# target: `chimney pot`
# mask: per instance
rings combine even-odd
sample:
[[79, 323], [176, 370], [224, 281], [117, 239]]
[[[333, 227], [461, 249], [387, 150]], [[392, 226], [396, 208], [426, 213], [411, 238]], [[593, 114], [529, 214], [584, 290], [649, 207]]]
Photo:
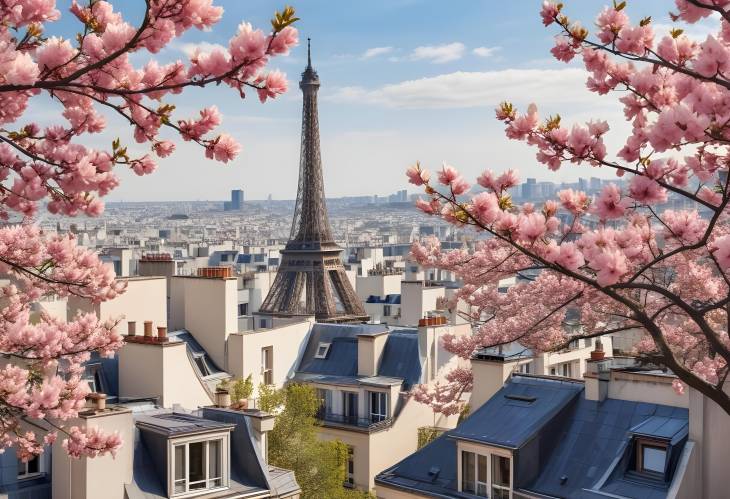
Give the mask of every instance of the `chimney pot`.
[[167, 327], [162, 326], [158, 326], [157, 329], [157, 333], [158, 339], [162, 340], [166, 340], [167, 338]]
[[107, 395], [103, 393], [96, 392], [89, 394], [88, 398], [90, 398], [93, 402], [93, 406], [94, 410], [98, 411], [102, 411], [106, 409], [106, 401]]
[[128, 336], [135, 336], [136, 334], [136, 321], [128, 321]]
[[144, 336], [148, 338], [152, 337], [152, 328], [153, 322], [151, 321], [144, 321]]
[[217, 407], [226, 408], [231, 405], [231, 397], [229, 392], [225, 390], [219, 390], [221, 391], [216, 391], [215, 395], [216, 405]]
[[596, 341], [594, 350], [590, 354], [590, 358], [595, 361], [605, 359], [605, 354], [602, 343], [599, 336]]

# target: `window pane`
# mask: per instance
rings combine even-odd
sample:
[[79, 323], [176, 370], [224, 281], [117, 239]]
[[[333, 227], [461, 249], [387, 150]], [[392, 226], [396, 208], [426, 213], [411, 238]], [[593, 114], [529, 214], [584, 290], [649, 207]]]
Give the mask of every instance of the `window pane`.
[[37, 456], [27, 462], [28, 470], [28, 474], [37, 473], [41, 470], [39, 468], [40, 458]]
[[207, 486], [205, 482], [206, 478], [205, 448], [206, 442], [195, 442], [189, 444], [189, 473], [190, 489], [195, 489], [206, 488]]
[[644, 470], [660, 473], [664, 473], [666, 456], [666, 449], [659, 447], [643, 446], [643, 466]]
[[17, 472], [18, 476], [21, 476], [26, 474], [27, 473], [26, 468], [26, 463], [18, 459], [17, 462]]
[[478, 473], [477, 480], [480, 482], [487, 482], [487, 456], [478, 455]]
[[503, 489], [495, 487], [493, 487], [492, 492], [492, 499], [510, 499], [510, 495], [509, 489]]
[[211, 441], [208, 443], [209, 447], [209, 478], [212, 479], [220, 478], [222, 476], [221, 471], [221, 441], [217, 440], [215, 441]]
[[175, 493], [186, 492], [185, 461], [185, 445], [178, 445], [174, 447], [174, 467]]
[[492, 483], [495, 485], [499, 485], [509, 487], [510, 485], [510, 462], [509, 458], [493, 455], [492, 456]]
[[475, 457], [474, 453], [462, 451], [462, 492], [475, 493]]

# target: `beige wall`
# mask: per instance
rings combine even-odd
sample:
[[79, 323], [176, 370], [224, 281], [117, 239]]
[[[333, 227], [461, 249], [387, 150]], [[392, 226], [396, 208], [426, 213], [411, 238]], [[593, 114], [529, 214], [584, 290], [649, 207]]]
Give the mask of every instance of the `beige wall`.
[[[690, 428], [689, 438], [695, 442], [697, 446], [699, 476], [697, 480], [703, 490], [702, 497], [706, 499], [723, 499], [728, 497], [728, 487], [727, 483], [730, 473], [730, 416], [717, 404], [692, 388], [688, 388], [689, 396]], [[730, 392], [730, 383], [726, 382], [725, 390]]]
[[198, 377], [188, 356], [185, 343], [148, 344], [127, 342], [119, 352], [119, 397], [159, 397], [162, 406], [168, 408], [177, 403], [188, 409], [195, 409], [201, 406], [210, 405], [213, 401]]
[[401, 317], [400, 324], [405, 325], [416, 325], [419, 319], [423, 318], [426, 312], [436, 310], [436, 300], [440, 297], [445, 296], [445, 288], [438, 286], [426, 286], [420, 281], [403, 281], [401, 284]]
[[293, 373], [305, 348], [313, 319], [271, 329], [257, 330], [231, 334], [228, 339], [228, 361], [229, 371], [232, 375], [245, 378], [251, 373], [255, 389], [253, 397], [257, 396], [258, 385], [263, 381], [262, 374], [262, 360], [261, 351], [263, 347], [273, 346], [273, 379], [276, 386], [280, 388]]
[[123, 445], [114, 458], [110, 455], [100, 457], [73, 459], [68, 456], [61, 444], [63, 438], [59, 438], [53, 446], [52, 467], [52, 490], [54, 499], [125, 499], [124, 484], [132, 481], [132, 475], [134, 440], [134, 426], [131, 410], [113, 408], [94, 415], [82, 416], [75, 420], [68, 422], [67, 426], [79, 426], [96, 427], [111, 433], [116, 431], [121, 434]]
[[672, 381], [676, 378], [672, 376], [662, 376], [616, 371], [612, 371], [608, 388], [608, 398], [658, 404], [687, 408], [689, 404], [689, 395], [687, 391], [682, 395], [678, 395], [672, 388]]
[[371, 275], [357, 276], [356, 285], [356, 292], [359, 298], [364, 301], [371, 295], [383, 297], [389, 294], [397, 294], [401, 293], [401, 283], [402, 275], [399, 274], [395, 275]]
[[237, 301], [237, 278], [217, 278], [189, 277], [177, 276], [172, 278], [171, 287], [171, 315], [174, 319], [176, 328], [183, 327], [189, 331], [207, 352], [216, 364], [224, 370], [228, 370], [225, 352], [227, 338], [229, 334], [238, 332]]
[[131, 278], [119, 278], [120, 281], [128, 283], [126, 291], [115, 298], [106, 302], [95, 304], [86, 299], [72, 296], [68, 300], [68, 318], [72, 319], [79, 311], [83, 313], [95, 313], [100, 320], [123, 318], [119, 325], [118, 330], [121, 334], [126, 334], [127, 330], [126, 321], [137, 321], [137, 332], [142, 331], [143, 322], [147, 320], [153, 321], [153, 326], [167, 326], [167, 300], [166, 281], [164, 277], [133, 277]]

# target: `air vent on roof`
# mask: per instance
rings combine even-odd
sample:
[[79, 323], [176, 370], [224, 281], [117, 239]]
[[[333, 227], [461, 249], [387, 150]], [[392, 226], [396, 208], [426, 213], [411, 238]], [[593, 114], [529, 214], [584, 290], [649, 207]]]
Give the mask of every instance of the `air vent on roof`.
[[530, 403], [534, 402], [536, 399], [536, 397], [532, 396], [519, 395], [513, 394], [507, 394], [509, 395], [505, 395], [505, 398], [512, 400], [520, 401]]

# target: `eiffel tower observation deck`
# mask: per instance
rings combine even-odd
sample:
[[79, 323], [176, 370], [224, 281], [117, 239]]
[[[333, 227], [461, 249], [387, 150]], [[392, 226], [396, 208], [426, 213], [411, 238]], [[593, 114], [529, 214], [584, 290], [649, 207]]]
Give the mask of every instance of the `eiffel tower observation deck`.
[[317, 93], [320, 86], [319, 78], [311, 63], [311, 52], [308, 38], [308, 63], [299, 85], [303, 95], [302, 127], [298, 190], [290, 237], [285, 249], [281, 251], [281, 263], [271, 288], [258, 313], [279, 317], [308, 316], [314, 315], [318, 322], [361, 322], [369, 319], [346, 274], [341, 259], [342, 248], [335, 243], [330, 226], [325, 199], [319, 135]]

